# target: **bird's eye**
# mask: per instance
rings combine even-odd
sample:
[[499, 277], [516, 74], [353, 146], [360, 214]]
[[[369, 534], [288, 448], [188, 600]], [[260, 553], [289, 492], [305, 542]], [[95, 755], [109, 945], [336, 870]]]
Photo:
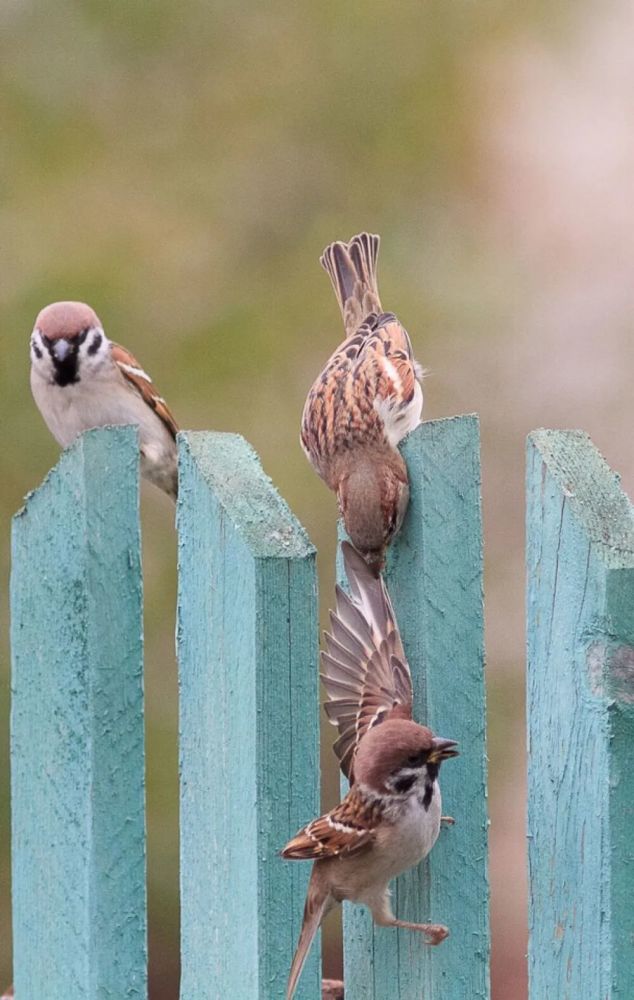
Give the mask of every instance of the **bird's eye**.
[[423, 765], [426, 761], [428, 756], [428, 752], [423, 750], [409, 756], [407, 760], [408, 766], [413, 767], [419, 767]]

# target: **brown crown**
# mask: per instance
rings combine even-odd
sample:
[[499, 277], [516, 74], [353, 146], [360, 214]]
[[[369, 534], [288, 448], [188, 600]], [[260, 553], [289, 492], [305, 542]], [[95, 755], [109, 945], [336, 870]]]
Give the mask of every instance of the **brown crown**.
[[360, 742], [354, 765], [355, 781], [360, 782], [377, 791], [385, 791], [385, 780], [401, 766], [406, 766], [408, 758], [422, 751], [430, 751], [433, 746], [433, 734], [431, 730], [410, 720], [400, 719], [390, 719], [368, 730]]
[[63, 301], [50, 304], [40, 311], [35, 322], [35, 328], [39, 330], [42, 335], [52, 340], [63, 338], [72, 338], [87, 329], [97, 327], [101, 328], [101, 323], [95, 312], [85, 303], [69, 301]]

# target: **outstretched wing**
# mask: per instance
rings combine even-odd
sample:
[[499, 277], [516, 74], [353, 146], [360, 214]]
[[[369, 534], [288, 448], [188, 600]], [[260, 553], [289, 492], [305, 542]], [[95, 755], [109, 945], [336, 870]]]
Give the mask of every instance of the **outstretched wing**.
[[128, 350], [120, 345], [112, 342], [112, 357], [125, 380], [157, 414], [167, 428], [172, 437], [175, 438], [179, 428], [165, 401], [159, 394], [153, 384], [151, 379]]
[[323, 672], [322, 679], [329, 698], [324, 707], [330, 722], [339, 729], [339, 737], [334, 746], [343, 773], [350, 781], [354, 781], [353, 766], [358, 745], [367, 730], [389, 718], [412, 718], [412, 681], [391, 602], [382, 578], [376, 578], [365, 561], [349, 542], [342, 542], [342, 551], [351, 597], [338, 586], [336, 611], [331, 613], [331, 632], [325, 634], [325, 650], [321, 653]]
[[370, 846], [374, 838], [374, 830], [378, 820], [378, 808], [376, 804], [367, 804], [356, 788], [352, 788], [340, 804], [331, 811], [315, 819], [305, 827], [286, 845], [281, 854], [285, 859], [308, 860], [350, 856]]

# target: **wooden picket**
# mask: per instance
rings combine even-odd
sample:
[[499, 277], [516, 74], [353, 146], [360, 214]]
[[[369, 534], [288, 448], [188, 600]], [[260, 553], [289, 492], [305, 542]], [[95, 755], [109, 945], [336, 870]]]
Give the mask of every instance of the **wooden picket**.
[[529, 978], [531, 1000], [628, 1000], [634, 996], [634, 511], [619, 482], [584, 433], [541, 430], [530, 436], [528, 444], [527, 574], [529, 795], [528, 821], [530, 890]]
[[15, 992], [19, 1000], [88, 1000], [146, 1000], [146, 913], [142, 643], [142, 601], [138, 499], [138, 443], [134, 428], [89, 431], [70, 449], [14, 519], [11, 586], [12, 694], [11, 733], [13, 915]]
[[443, 827], [437, 845], [420, 867], [396, 879], [393, 896], [394, 911], [401, 919], [446, 923], [451, 935], [439, 948], [424, 947], [418, 935], [407, 930], [374, 928], [366, 909], [345, 905], [344, 938], [346, 1000], [417, 1000], [439, 996], [444, 1000], [485, 1000], [489, 995], [489, 947], [484, 663], [479, 428], [476, 416], [426, 422], [407, 438], [403, 450], [409, 470], [411, 498], [404, 525], [389, 554], [386, 577], [412, 673], [415, 698], [415, 717], [441, 735], [459, 740], [461, 755], [441, 767], [442, 809], [456, 820], [455, 827]]
[[[283, 998], [290, 959], [300, 927], [309, 866], [283, 862], [277, 854], [291, 834], [317, 812], [319, 799], [317, 628], [317, 593], [314, 549], [300, 526], [263, 472], [254, 451], [237, 435], [198, 432], [181, 435], [179, 530], [179, 597], [178, 642], [180, 660], [182, 1000], [217, 1000], [221, 997], [267, 1000]], [[316, 1000], [321, 995], [318, 944], [305, 970], [297, 1000]]]

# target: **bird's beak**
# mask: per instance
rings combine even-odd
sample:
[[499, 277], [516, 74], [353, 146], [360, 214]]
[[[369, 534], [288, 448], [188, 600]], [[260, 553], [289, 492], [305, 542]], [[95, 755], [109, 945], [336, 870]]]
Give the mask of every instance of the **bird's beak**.
[[73, 349], [71, 345], [66, 339], [58, 339], [54, 344], [52, 349], [54, 354], [58, 361], [63, 362]]
[[458, 744], [456, 741], [439, 737], [434, 737], [432, 741], [432, 750], [429, 756], [429, 760], [434, 763], [453, 757], [458, 756], [459, 752], [456, 748]]

